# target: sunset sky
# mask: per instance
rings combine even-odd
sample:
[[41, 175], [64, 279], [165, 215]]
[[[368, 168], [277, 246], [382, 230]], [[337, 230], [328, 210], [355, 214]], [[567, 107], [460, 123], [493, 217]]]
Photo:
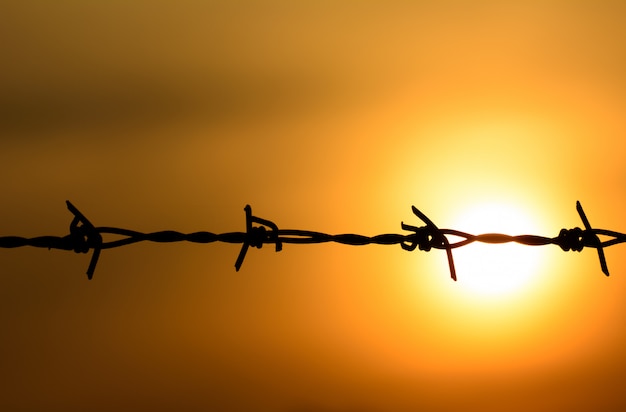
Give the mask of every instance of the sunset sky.
[[[402, 232], [400, 224], [423, 225], [410, 209], [413, 204], [443, 229], [556, 236], [561, 228], [583, 226], [574, 206], [579, 199], [593, 227], [626, 232], [626, 3], [615, 1], [194, 1], [4, 1], [0, 6], [0, 171], [2, 190], [0, 236], [67, 235], [72, 216], [64, 206], [67, 198], [97, 226], [112, 226], [148, 232], [163, 230], [226, 232], [245, 230], [244, 205], [250, 204], [255, 215], [275, 222], [281, 228], [370, 235]], [[458, 282], [451, 281], [444, 251], [405, 251], [399, 246], [287, 245], [277, 254], [270, 245], [249, 250], [241, 271], [234, 270], [239, 244], [141, 243], [103, 251], [93, 281], [86, 278], [89, 255], [34, 248], [0, 249], [0, 410], [128, 411], [181, 410], [323, 412], [446, 410], [485, 411], [613, 410], [626, 406], [626, 244], [606, 249], [610, 278], [602, 275], [595, 250], [564, 253], [558, 246], [472, 245], [456, 250]]]

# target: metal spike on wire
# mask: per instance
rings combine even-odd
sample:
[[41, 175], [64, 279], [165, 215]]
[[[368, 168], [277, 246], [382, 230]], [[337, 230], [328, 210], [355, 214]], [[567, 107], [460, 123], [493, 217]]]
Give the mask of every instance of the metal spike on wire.
[[[241, 249], [235, 263], [235, 270], [240, 270], [250, 246], [260, 248], [265, 244], [274, 244], [276, 252], [281, 251], [284, 243], [307, 244], [332, 242], [350, 245], [380, 244], [385, 245], [400, 244], [403, 250], [411, 251], [417, 249], [428, 252], [433, 249], [442, 249], [446, 251], [451, 278], [457, 280], [452, 250], [476, 242], [495, 244], [513, 242], [530, 246], [559, 245], [563, 251], [581, 251], [585, 248], [592, 248], [597, 250], [602, 272], [608, 277], [609, 273], [603, 248], [626, 242], [626, 234], [608, 230], [592, 228], [579, 201], [576, 208], [585, 228], [562, 229], [556, 237], [548, 237], [533, 235], [520, 235], [514, 236], [496, 233], [474, 235], [453, 229], [440, 229], [423, 213], [412, 205], [412, 212], [426, 225], [417, 227], [401, 222], [401, 228], [409, 233], [401, 234], [379, 234], [371, 237], [357, 234], [340, 234], [334, 235], [305, 230], [279, 229], [277, 225], [271, 221], [254, 216], [249, 205], [245, 205], [246, 225], [246, 232], [232, 232], [217, 234], [203, 231], [185, 234], [177, 231], [163, 231], [148, 233], [113, 227], [96, 227], [70, 202], [66, 200], [67, 208], [74, 216], [69, 228], [70, 234], [62, 237], [52, 236], [43, 236], [31, 238], [12, 236], [0, 237], [0, 248], [12, 248], [28, 246], [52, 249], [71, 250], [77, 253], [86, 253], [93, 251], [87, 271], [88, 279], [92, 279], [101, 251], [144, 241], [165, 243], [186, 241], [196, 243], [206, 243], [219, 242], [241, 244]], [[103, 234], [123, 236], [125, 238], [103, 242]], [[448, 235], [463, 239], [451, 244], [448, 239]], [[598, 234], [613, 238], [602, 242]]]

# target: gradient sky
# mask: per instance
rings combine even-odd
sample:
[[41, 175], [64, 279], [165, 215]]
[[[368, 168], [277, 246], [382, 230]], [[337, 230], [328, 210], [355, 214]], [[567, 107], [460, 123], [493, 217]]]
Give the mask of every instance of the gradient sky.
[[[63, 201], [69, 199], [97, 226], [113, 226], [146, 231], [165, 230], [227, 232], [245, 230], [244, 206], [285, 228], [368, 234], [401, 233], [400, 222], [421, 225], [409, 208], [414, 204], [441, 227], [465, 230], [459, 216], [478, 205], [515, 205], [536, 235], [556, 236], [561, 228], [582, 226], [574, 205], [580, 199], [593, 226], [625, 232], [626, 138], [626, 5], [618, 1], [472, 2], [342, 1], [257, 1], [4, 1], [0, 7], [0, 173], [3, 191], [1, 236], [66, 235], [71, 218]], [[139, 244], [104, 251], [92, 282], [84, 274], [90, 257], [62, 251], [28, 248], [0, 250], [0, 410], [254, 410], [261, 411], [566, 410], [615, 409], [626, 406], [625, 370], [626, 245], [606, 250], [611, 277], [602, 276], [594, 250], [565, 254], [557, 246], [517, 248], [522, 262], [542, 255], [531, 281], [507, 295], [479, 296], [465, 286], [470, 269], [458, 264], [459, 282], [450, 281], [444, 252], [406, 252], [398, 246], [288, 245], [278, 254], [269, 247], [250, 250], [240, 273], [234, 271], [237, 244]], [[474, 227], [497, 232], [488, 216]], [[481, 250], [485, 266], [494, 257]]]

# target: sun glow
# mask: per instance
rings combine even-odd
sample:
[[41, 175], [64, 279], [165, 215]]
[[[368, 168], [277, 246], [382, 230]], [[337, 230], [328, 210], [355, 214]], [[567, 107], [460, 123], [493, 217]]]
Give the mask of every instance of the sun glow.
[[[539, 247], [535, 247], [513, 243], [499, 244], [488, 244], [477, 242], [458, 248], [453, 251], [459, 286], [475, 295], [497, 297], [504, 297], [528, 287], [537, 276], [542, 259], [542, 252]], [[452, 220], [453, 227], [471, 234], [500, 233], [512, 235], [531, 234], [539, 234], [537, 226], [520, 208], [510, 205], [491, 202], [486, 202], [466, 208]]]

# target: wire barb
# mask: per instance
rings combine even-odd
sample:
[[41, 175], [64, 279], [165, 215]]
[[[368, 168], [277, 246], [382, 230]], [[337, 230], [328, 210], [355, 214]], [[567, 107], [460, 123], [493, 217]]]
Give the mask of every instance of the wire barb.
[[580, 202], [581, 201], [576, 201], [576, 207], [577, 211], [586, 229], [583, 233], [582, 239], [583, 237], [584, 246], [596, 248], [598, 254], [602, 272], [607, 276], [609, 276], [609, 273], [604, 253], [602, 244], [599, 238], [592, 228], [587, 218]]
[[[163, 243], [186, 241], [196, 243], [206, 243], [219, 242], [241, 244], [241, 248], [235, 264], [236, 271], [240, 270], [250, 246], [259, 248], [268, 243], [274, 244], [276, 253], [281, 251], [284, 243], [307, 244], [332, 242], [355, 246], [359, 245], [376, 244], [384, 245], [399, 244], [405, 251], [412, 251], [416, 249], [427, 252], [433, 249], [442, 249], [446, 251], [451, 278], [456, 281], [457, 275], [451, 250], [476, 242], [495, 244], [513, 242], [530, 246], [558, 245], [564, 251], [581, 251], [585, 248], [593, 248], [597, 251], [602, 272], [609, 277], [604, 248], [626, 242], [626, 234], [610, 230], [592, 228], [580, 203], [576, 202], [576, 208], [585, 228], [561, 229], [557, 237], [549, 237], [534, 235], [512, 235], [493, 233], [475, 235], [451, 229], [441, 229], [420, 210], [412, 205], [412, 212], [426, 225], [418, 227], [401, 222], [401, 228], [412, 233], [406, 234], [382, 234], [371, 236], [356, 234], [340, 234], [334, 235], [307, 230], [279, 229], [277, 225], [271, 221], [254, 216], [250, 205], [245, 205], [246, 225], [246, 232], [231, 232], [218, 234], [206, 232], [183, 233], [169, 230], [150, 233], [144, 233], [127, 229], [111, 227], [95, 227], [71, 202], [66, 201], [67, 208], [74, 216], [69, 228], [70, 234], [62, 237], [52, 236], [42, 236], [31, 238], [12, 236], [0, 237], [0, 248], [13, 248], [27, 246], [64, 250], [72, 250], [76, 253], [86, 253], [93, 251], [87, 271], [88, 279], [92, 279], [101, 251], [144, 241]], [[103, 241], [102, 234], [110, 234], [125, 237], [107, 242]], [[448, 234], [462, 239], [452, 243], [448, 240]], [[613, 238], [602, 242], [598, 235], [608, 236]]]
[[70, 212], [74, 214], [74, 218], [70, 225], [70, 237], [74, 252], [79, 253], [86, 253], [91, 249], [93, 249], [92, 257], [86, 273], [90, 281], [92, 279], [99, 257], [102, 247], [102, 236], [85, 216], [67, 199], [66, 204]]
[[[256, 247], [260, 249], [264, 243], [275, 243], [277, 252], [282, 251], [282, 243], [278, 237], [278, 226], [271, 221], [256, 217], [252, 215], [252, 210], [250, 205], [246, 205], [244, 209], [246, 216], [246, 236], [243, 241], [241, 249], [235, 264], [236, 271], [239, 271], [244, 260], [249, 246]], [[256, 227], [251, 226], [254, 223], [264, 225]], [[264, 226], [270, 227], [271, 231], [268, 233]]]
[[419, 246], [419, 250], [430, 251], [433, 246], [440, 248], [444, 248], [446, 251], [451, 277], [455, 282], [457, 278], [450, 244], [444, 233], [424, 214], [414, 206], [412, 206], [413, 213], [424, 222], [427, 226], [418, 228], [413, 226], [407, 225], [401, 222], [401, 226], [403, 230], [410, 230], [415, 232], [412, 238], [411, 243], [407, 244], [406, 242], [401, 243], [402, 248], [408, 251], [414, 250], [416, 246]]

